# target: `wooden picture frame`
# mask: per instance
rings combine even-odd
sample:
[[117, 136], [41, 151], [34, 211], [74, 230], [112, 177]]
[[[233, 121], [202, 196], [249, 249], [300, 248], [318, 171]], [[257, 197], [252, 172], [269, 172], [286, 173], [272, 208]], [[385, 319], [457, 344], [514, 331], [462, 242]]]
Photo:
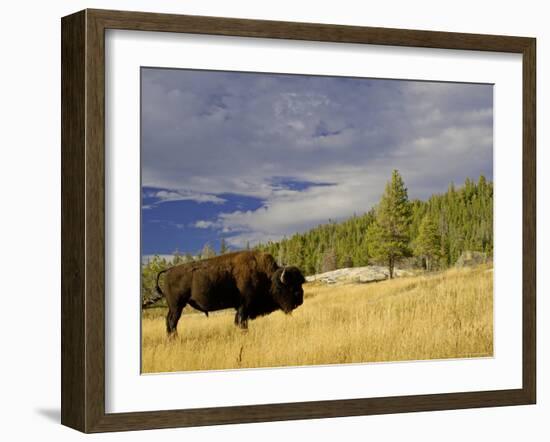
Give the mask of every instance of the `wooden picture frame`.
[[[97, 432], [334, 417], [529, 404], [535, 403], [536, 397], [536, 149], [536, 42], [534, 38], [300, 23], [100, 10], [86, 10], [62, 18], [62, 351], [62, 424], [84, 432]], [[154, 31], [281, 39], [500, 52], [521, 54], [523, 70], [523, 339], [523, 386], [518, 389], [306, 402], [110, 414], [105, 412], [105, 180], [105, 29]]]

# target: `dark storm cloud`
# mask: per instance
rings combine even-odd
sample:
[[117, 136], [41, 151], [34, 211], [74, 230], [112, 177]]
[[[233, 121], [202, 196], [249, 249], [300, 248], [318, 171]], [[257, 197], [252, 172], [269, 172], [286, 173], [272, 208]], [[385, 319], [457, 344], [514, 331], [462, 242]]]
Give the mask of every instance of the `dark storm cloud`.
[[[460, 184], [467, 176], [476, 177], [482, 173], [492, 179], [492, 86], [484, 85], [357, 79], [350, 78], [156, 69], [143, 69], [142, 74], [142, 150], [143, 185], [175, 192], [188, 198], [213, 198], [221, 194], [246, 195], [264, 199], [264, 206], [256, 210], [225, 212], [221, 203], [217, 219], [205, 220], [204, 224], [235, 233], [228, 238], [234, 245], [283, 236], [330, 219], [336, 219], [367, 210], [378, 200], [392, 169], [397, 168], [402, 174], [412, 197], [423, 197], [445, 190], [450, 180]], [[309, 185], [299, 188], [282, 185], [276, 177], [287, 177], [289, 182], [328, 183], [332, 185]]]

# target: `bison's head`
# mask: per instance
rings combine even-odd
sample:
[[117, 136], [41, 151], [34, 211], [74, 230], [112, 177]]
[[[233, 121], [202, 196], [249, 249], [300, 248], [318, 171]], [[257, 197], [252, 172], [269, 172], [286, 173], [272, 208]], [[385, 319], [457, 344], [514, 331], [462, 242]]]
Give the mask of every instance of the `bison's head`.
[[303, 303], [303, 291], [302, 284], [306, 281], [299, 269], [293, 266], [281, 268], [274, 272], [272, 279], [272, 295], [274, 299], [285, 313], [289, 313]]

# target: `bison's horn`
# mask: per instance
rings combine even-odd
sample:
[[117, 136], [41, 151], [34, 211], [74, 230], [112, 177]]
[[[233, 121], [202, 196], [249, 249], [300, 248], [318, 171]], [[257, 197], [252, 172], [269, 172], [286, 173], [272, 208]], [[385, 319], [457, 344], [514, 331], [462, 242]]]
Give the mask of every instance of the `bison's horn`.
[[286, 266], [285, 268], [284, 266], [283, 271], [281, 274], [280, 279], [281, 283], [285, 284], [284, 277], [286, 269]]

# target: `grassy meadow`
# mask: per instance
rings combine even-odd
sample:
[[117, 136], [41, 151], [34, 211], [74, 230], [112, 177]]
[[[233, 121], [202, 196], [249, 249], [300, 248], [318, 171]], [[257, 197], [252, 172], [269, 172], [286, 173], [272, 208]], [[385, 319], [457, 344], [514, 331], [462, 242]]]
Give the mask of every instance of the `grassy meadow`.
[[233, 325], [234, 311], [229, 310], [211, 314], [209, 318], [187, 306], [178, 325], [178, 336], [167, 340], [165, 326], [166, 307], [161, 305], [143, 310], [142, 323], [142, 372], [148, 373], [179, 371], [333, 364], [477, 357], [493, 356], [493, 267], [483, 265], [475, 268], [451, 269], [446, 271], [365, 284], [326, 285], [319, 283], [304, 284], [305, 303], [290, 315], [276, 312], [249, 322], [249, 331], [242, 331]]

